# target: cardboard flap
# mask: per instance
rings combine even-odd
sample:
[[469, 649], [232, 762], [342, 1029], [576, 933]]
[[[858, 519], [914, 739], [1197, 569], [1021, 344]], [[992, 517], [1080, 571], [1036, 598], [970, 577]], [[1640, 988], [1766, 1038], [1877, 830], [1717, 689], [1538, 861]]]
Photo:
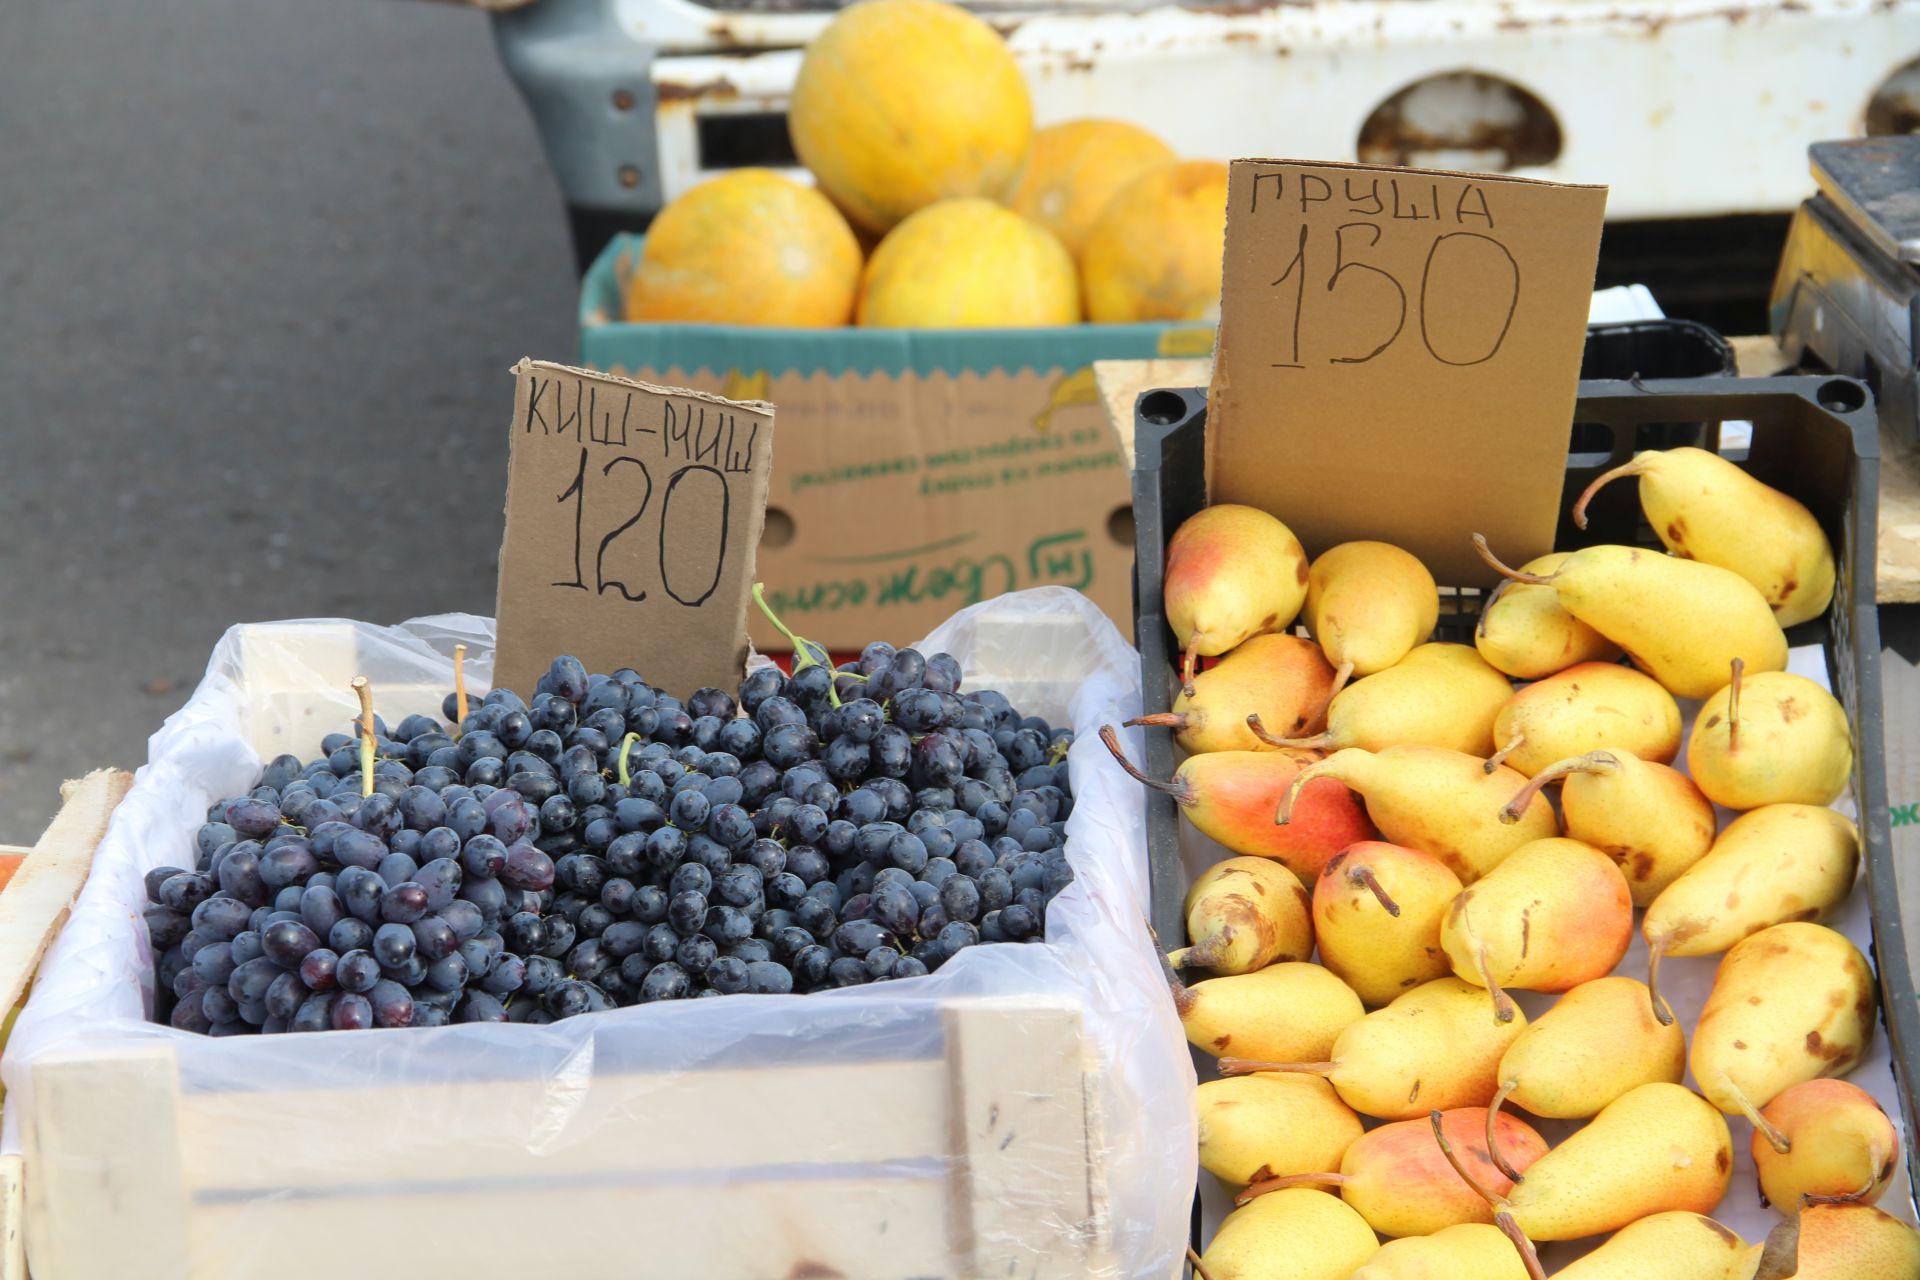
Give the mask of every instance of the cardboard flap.
[[1493, 577], [1469, 546], [1471, 532], [1484, 532], [1501, 557], [1514, 565], [1551, 550], [1606, 198], [1606, 188], [1357, 164], [1241, 159], [1231, 164], [1220, 330], [1207, 419], [1209, 499], [1258, 506], [1286, 521], [1313, 556], [1342, 541], [1365, 537], [1395, 543], [1418, 555], [1445, 586], [1486, 586]]
[[705, 685], [731, 690], [743, 676], [747, 652], [746, 614], [765, 513], [773, 443], [773, 406], [684, 389], [667, 388], [544, 362], [522, 360], [516, 367], [515, 409], [511, 423], [505, 535], [500, 555], [497, 604], [498, 639], [494, 683], [527, 696], [555, 655], [573, 654], [595, 673], [630, 665], [652, 684], [680, 698]]

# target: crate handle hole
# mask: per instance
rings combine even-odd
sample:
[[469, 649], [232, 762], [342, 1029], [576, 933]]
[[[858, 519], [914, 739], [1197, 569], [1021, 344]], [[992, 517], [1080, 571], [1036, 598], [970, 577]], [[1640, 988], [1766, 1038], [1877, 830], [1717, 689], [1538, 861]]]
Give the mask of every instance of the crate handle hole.
[[782, 509], [770, 506], [766, 507], [761, 546], [768, 548], [781, 548], [791, 543], [795, 535], [795, 523], [791, 515]]
[[1178, 392], [1164, 389], [1143, 393], [1137, 404], [1137, 412], [1142, 419], [1156, 426], [1169, 426], [1183, 419], [1187, 412], [1186, 400]]
[[1362, 123], [1356, 141], [1356, 158], [1369, 163], [1507, 172], [1553, 164], [1563, 149], [1563, 132], [1554, 112], [1539, 96], [1513, 81], [1483, 73], [1461, 70], [1428, 76], [1403, 87], [1379, 103]]
[[1903, 136], [1920, 130], [1920, 58], [1914, 58], [1899, 67], [1883, 81], [1870, 98], [1864, 114], [1865, 131], [1868, 136]]
[[1858, 383], [1849, 379], [1834, 379], [1820, 385], [1817, 400], [1823, 408], [1836, 413], [1848, 413], [1857, 412], [1866, 406], [1866, 390]]
[[1117, 545], [1129, 548], [1133, 547], [1135, 542], [1135, 517], [1131, 505], [1124, 505], [1115, 508], [1108, 518], [1107, 529], [1109, 535]]

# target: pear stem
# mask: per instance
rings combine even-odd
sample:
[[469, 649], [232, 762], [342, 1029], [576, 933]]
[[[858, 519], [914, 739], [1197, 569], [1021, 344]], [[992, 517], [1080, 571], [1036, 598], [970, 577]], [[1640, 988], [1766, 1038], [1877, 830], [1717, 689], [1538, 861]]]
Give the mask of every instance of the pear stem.
[[1570, 774], [1584, 772], [1605, 772], [1618, 768], [1618, 759], [1605, 751], [1595, 751], [1582, 756], [1568, 758], [1553, 763], [1540, 770], [1523, 786], [1499, 813], [1501, 823], [1510, 825], [1518, 822], [1540, 791], [1549, 783], [1563, 779]]
[[1483, 601], [1476, 623], [1475, 634], [1479, 637], [1484, 637], [1487, 633], [1487, 619], [1491, 610], [1513, 584], [1510, 580], [1504, 578]]
[[1169, 985], [1177, 1013], [1183, 1022], [1191, 1010], [1196, 998], [1189, 987], [1181, 981], [1168, 954], [1155, 952], [1160, 956], [1164, 976]]
[[1167, 953], [1167, 963], [1175, 969], [1200, 967], [1211, 968], [1219, 962], [1223, 946], [1220, 934], [1214, 934], [1201, 942]]
[[1233, 1198], [1237, 1208], [1243, 1206], [1259, 1196], [1270, 1192], [1297, 1186], [1328, 1184], [1339, 1186], [1350, 1180], [1347, 1175], [1331, 1172], [1319, 1173], [1306, 1173], [1265, 1179], [1252, 1183]]
[[1330, 706], [1331, 702], [1349, 683], [1356, 668], [1352, 661], [1342, 661], [1335, 669], [1335, 674], [1325, 699], [1316, 713], [1316, 719], [1325, 714]]
[[1143, 715], [1123, 722], [1121, 727], [1165, 727], [1173, 729], [1176, 733], [1185, 731], [1189, 724], [1190, 716], [1180, 712], [1167, 712]]
[[1438, 1109], [1432, 1109], [1429, 1114], [1430, 1125], [1437, 1143], [1444, 1157], [1463, 1181], [1478, 1195], [1496, 1210], [1505, 1210], [1508, 1205], [1506, 1198], [1492, 1191], [1476, 1179], [1461, 1162], [1443, 1128], [1443, 1113]]
[[1194, 802], [1190, 785], [1181, 780], [1165, 781], [1153, 778], [1139, 770], [1127, 757], [1118, 740], [1116, 729], [1110, 725], [1103, 725], [1099, 732], [1100, 739], [1126, 773], [1137, 781], [1151, 789], [1165, 793], [1173, 797], [1176, 802], [1184, 806], [1191, 806]]
[[1736, 656], [1731, 663], [1731, 680], [1729, 688], [1728, 723], [1728, 750], [1730, 754], [1737, 752], [1737, 739], [1739, 720], [1739, 698], [1744, 666], [1744, 660]]
[[1197, 661], [1197, 636], [1191, 638], [1183, 651], [1181, 674], [1182, 693], [1191, 700], [1196, 694], [1194, 683], [1195, 668]]
[[1524, 1177], [1522, 1172], [1514, 1168], [1501, 1151], [1497, 1139], [1497, 1120], [1504, 1103], [1518, 1084], [1517, 1080], [1509, 1079], [1501, 1083], [1487, 1110], [1485, 1139], [1490, 1158], [1503, 1175], [1516, 1184], [1522, 1182]]
[[[1855, 1191], [1838, 1194], [1802, 1193], [1801, 1206], [1828, 1204], [1852, 1204], [1864, 1202], [1872, 1192], [1878, 1178], [1877, 1172], [1868, 1174], [1868, 1181]], [[1873, 1168], [1877, 1171], [1883, 1162], [1883, 1158], [1877, 1149], [1870, 1148]]]
[[1600, 488], [1615, 479], [1625, 476], [1637, 476], [1644, 473], [1646, 465], [1641, 459], [1636, 458], [1596, 477], [1587, 487], [1576, 501], [1571, 510], [1571, 518], [1577, 529], [1587, 529], [1586, 509], [1590, 501]]
[[1227, 1076], [1261, 1073], [1292, 1073], [1326, 1075], [1337, 1069], [1338, 1061], [1283, 1063], [1224, 1056], [1218, 1059], [1216, 1065], [1220, 1075]]
[[1507, 1210], [1502, 1209], [1495, 1212], [1495, 1224], [1515, 1247], [1521, 1258], [1530, 1280], [1548, 1280], [1547, 1275], [1533, 1245]]
[[1360, 865], [1349, 870], [1348, 877], [1351, 883], [1363, 886], [1371, 891], [1385, 911], [1392, 917], [1398, 918], [1401, 913], [1400, 907], [1388, 893], [1379, 881], [1372, 868]]
[[357, 694], [361, 710], [359, 719], [361, 729], [359, 755], [362, 775], [361, 784], [362, 796], [370, 796], [373, 792], [376, 743], [371, 687], [366, 677], [356, 675], [349, 684]]
[[1299, 738], [1283, 738], [1275, 736], [1265, 728], [1258, 713], [1248, 714], [1246, 721], [1249, 729], [1260, 742], [1277, 748], [1302, 750], [1319, 749], [1336, 745], [1330, 732]]
[[1658, 988], [1658, 973], [1664, 953], [1664, 944], [1649, 939], [1649, 961], [1648, 986], [1653, 1012], [1656, 1019], [1662, 1026], [1671, 1026], [1675, 1020], [1670, 1005], [1660, 996]]
[[1306, 784], [1314, 778], [1320, 776], [1321, 765], [1312, 765], [1300, 770], [1296, 775], [1276, 810], [1275, 825], [1286, 825], [1290, 823], [1292, 812], [1299, 796]]
[[1504, 746], [1500, 748], [1482, 764], [1483, 773], [1490, 775], [1496, 772], [1512, 754], [1525, 746], [1526, 738], [1524, 732], [1516, 735]]
[[1201, 1256], [1189, 1245], [1186, 1249], [1186, 1257], [1195, 1275], [1201, 1280], [1216, 1280], [1205, 1266]]
[[1539, 575], [1516, 570], [1500, 561], [1491, 550], [1484, 535], [1476, 532], [1472, 536], [1473, 544], [1477, 552], [1485, 563], [1510, 581], [1530, 585], [1549, 585], [1557, 575]]
[[1494, 1002], [1496, 1020], [1503, 1024], [1511, 1022], [1515, 1015], [1516, 1009], [1511, 999], [1492, 975], [1484, 943], [1475, 940], [1475, 955], [1476, 967]]
[[1746, 1096], [1742, 1090], [1723, 1073], [1720, 1082], [1723, 1088], [1732, 1098], [1741, 1114], [1745, 1116], [1778, 1154], [1790, 1154], [1792, 1147], [1791, 1142]]
[[1475, 1179], [1466, 1169], [1458, 1157], [1444, 1131], [1442, 1112], [1436, 1109], [1429, 1112], [1430, 1123], [1437, 1143], [1443, 1155], [1459, 1177], [1476, 1193], [1493, 1206], [1495, 1224], [1515, 1246], [1531, 1280], [1548, 1280], [1533, 1246], [1512, 1216], [1506, 1198], [1495, 1194]]
[[467, 646], [463, 643], [455, 645], [453, 657], [457, 723], [465, 721], [469, 708], [464, 671], [464, 660]]

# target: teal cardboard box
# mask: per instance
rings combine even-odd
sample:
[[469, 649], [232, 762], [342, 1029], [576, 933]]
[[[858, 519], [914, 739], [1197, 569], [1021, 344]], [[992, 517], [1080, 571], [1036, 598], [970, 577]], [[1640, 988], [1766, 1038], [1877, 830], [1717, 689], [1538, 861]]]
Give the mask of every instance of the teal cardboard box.
[[[909, 643], [963, 606], [1009, 590], [1056, 584], [1084, 590], [1126, 631], [1130, 628], [1132, 541], [1129, 473], [1095, 393], [1091, 361], [1205, 353], [1212, 349], [1212, 326], [1149, 324], [965, 330], [800, 329], [622, 322], [623, 283], [640, 238], [622, 235], [599, 256], [582, 284], [580, 360], [586, 367], [650, 382], [770, 401], [777, 406], [778, 437], [758, 569], [770, 602], [796, 632], [835, 649], [856, 648], [874, 638]], [[756, 617], [751, 638], [762, 648], [785, 649], [784, 640]]]

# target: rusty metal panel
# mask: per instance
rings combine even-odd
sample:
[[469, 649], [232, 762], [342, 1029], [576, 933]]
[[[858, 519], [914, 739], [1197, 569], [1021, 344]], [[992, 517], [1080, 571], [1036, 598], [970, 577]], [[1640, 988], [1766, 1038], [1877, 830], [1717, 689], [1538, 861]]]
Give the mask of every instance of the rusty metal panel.
[[[1039, 11], [987, 10], [1027, 69], [1042, 123], [1095, 114], [1135, 120], [1190, 156], [1274, 155], [1427, 164], [1613, 184], [1610, 217], [1639, 218], [1787, 210], [1806, 194], [1805, 147], [1812, 141], [1862, 132], [1876, 91], [1920, 55], [1920, 0], [1505, 0], [1281, 0], [1263, 3], [1126, 10], [1082, 2]], [[829, 19], [821, 12], [725, 12], [678, 0], [613, 0], [620, 29], [661, 49], [686, 51], [654, 62], [662, 181], [669, 198], [704, 174], [692, 117], [710, 113], [782, 111], [801, 45]], [[1899, 117], [1897, 93], [1875, 104], [1876, 124]]]

